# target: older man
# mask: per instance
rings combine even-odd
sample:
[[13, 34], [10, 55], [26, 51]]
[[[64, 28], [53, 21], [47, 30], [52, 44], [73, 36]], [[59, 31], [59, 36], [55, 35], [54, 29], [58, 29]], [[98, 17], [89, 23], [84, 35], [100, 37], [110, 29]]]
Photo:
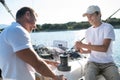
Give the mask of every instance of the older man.
[[36, 23], [35, 25], [36, 19], [36, 15], [33, 9], [32, 9], [28, 7], [23, 7], [17, 11], [16, 16], [16, 22], [14, 22], [8, 27], [0, 34], [0, 69], [2, 70], [2, 74], [3, 80], [5, 79], [16, 80], [35, 80], [35, 76], [34, 73], [37, 72], [43, 75], [44, 76], [53, 78], [55, 80], [64, 80], [66, 79], [62, 76], [64, 75], [55, 75], [52, 71], [48, 66], [47, 63], [57, 65], [57, 63], [52, 61], [44, 60], [38, 56], [36, 52], [34, 50], [31, 43], [30, 34], [29, 34], [35, 27], [36, 29]]

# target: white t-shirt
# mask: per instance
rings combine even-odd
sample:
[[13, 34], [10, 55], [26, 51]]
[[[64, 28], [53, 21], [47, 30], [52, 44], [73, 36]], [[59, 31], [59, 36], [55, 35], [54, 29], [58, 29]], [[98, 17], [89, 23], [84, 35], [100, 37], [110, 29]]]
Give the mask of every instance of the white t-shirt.
[[93, 45], [102, 45], [103, 44], [103, 40], [106, 39], [111, 39], [112, 40], [110, 44], [107, 52], [101, 52], [95, 51], [91, 51], [90, 58], [89, 56], [89, 61], [100, 63], [104, 63], [113, 62], [112, 53], [113, 53], [112, 50], [112, 41], [116, 40], [115, 39], [115, 35], [114, 31], [113, 26], [107, 23], [102, 23], [99, 27], [95, 28], [94, 29], [92, 25], [91, 27], [87, 29], [86, 34], [86, 39], [87, 43], [91, 43]]
[[30, 35], [21, 25], [15, 22], [13, 22], [10, 26], [3, 31], [2, 32], [0, 35], [0, 67], [2, 71], [2, 75], [3, 79], [18, 80], [35, 80], [34, 71], [34, 69], [28, 64], [23, 61], [19, 58], [17, 57], [15, 52], [26, 48], [30, 48], [33, 49], [31, 42]]

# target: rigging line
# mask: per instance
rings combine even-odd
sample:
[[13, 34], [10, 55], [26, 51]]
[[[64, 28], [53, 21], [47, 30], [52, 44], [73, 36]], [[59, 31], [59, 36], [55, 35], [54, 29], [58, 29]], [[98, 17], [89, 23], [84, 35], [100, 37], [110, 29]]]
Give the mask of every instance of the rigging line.
[[13, 18], [15, 21], [15, 18], [12, 13], [8, 7], [5, 2], [5, 0], [0, 0], [0, 1], [4, 7], [5, 7], [8, 12], [9, 14], [10, 12], [10, 14]]
[[106, 23], [114, 14], [115, 14], [120, 10], [120, 8], [116, 11], [105, 20]]

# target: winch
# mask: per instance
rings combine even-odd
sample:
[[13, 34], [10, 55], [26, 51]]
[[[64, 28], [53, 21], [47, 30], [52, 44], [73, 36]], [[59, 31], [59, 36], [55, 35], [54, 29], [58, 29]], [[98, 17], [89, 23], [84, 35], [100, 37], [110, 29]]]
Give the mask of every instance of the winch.
[[68, 56], [66, 52], [60, 55], [60, 63], [57, 68], [58, 68], [59, 71], [70, 71], [71, 70], [71, 66], [68, 66]]

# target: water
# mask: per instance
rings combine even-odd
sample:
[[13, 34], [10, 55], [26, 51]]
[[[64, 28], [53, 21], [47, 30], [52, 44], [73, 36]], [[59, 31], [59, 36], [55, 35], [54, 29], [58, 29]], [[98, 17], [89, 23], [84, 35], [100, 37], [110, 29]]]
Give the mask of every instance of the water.
[[113, 57], [115, 61], [119, 68], [120, 66], [120, 29], [115, 29], [116, 39], [113, 46], [113, 53], [114, 51]]
[[75, 41], [78, 40], [82, 39], [84, 36], [84, 34], [85, 30], [80, 30], [82, 31], [79, 30], [75, 30], [77, 31], [66, 31], [52, 32], [46, 32], [32, 33], [31, 35], [33, 44], [43, 44], [47, 46], [52, 46], [53, 45], [53, 41], [56, 40], [61, 40], [69, 42], [68, 43], [68, 48], [71, 48], [74, 44]]
[[[31, 33], [32, 43], [37, 45], [40, 44], [44, 44], [46, 46], [53, 46], [53, 41], [56, 40], [61, 40], [69, 42], [68, 43], [68, 48], [70, 48], [74, 46], [75, 41], [80, 40], [84, 37], [85, 33], [85, 30], [77, 30], [73, 31], [66, 31], [52, 32], [45, 32]], [[118, 67], [120, 67], [120, 39], [119, 41], [120, 35], [120, 29], [115, 29], [116, 38], [116, 42], [115, 40], [113, 47], [113, 53], [114, 51], [113, 57]]]

